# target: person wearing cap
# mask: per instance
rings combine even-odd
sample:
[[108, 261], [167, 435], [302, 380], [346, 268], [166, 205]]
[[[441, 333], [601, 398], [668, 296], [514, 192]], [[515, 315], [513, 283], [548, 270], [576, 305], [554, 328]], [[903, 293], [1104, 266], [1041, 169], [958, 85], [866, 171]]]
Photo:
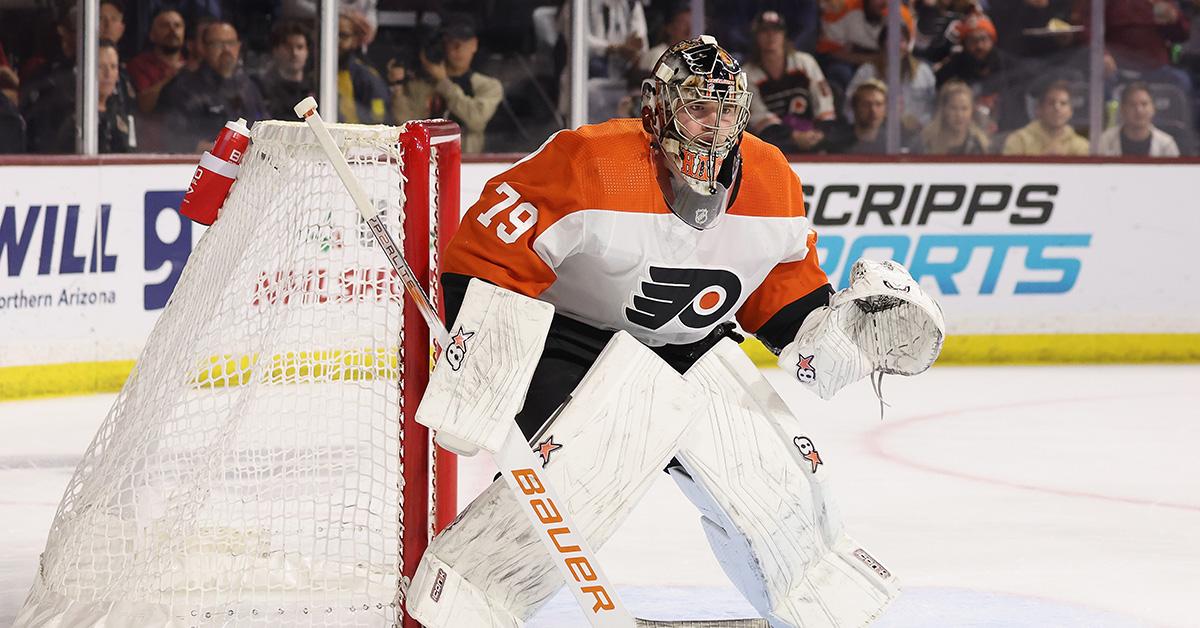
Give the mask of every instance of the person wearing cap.
[[817, 152], [824, 137], [824, 131], [821, 127], [834, 120], [835, 112], [832, 92], [818, 63], [812, 55], [794, 49], [786, 35], [787, 29], [782, 16], [774, 11], [764, 11], [756, 17], [754, 23], [755, 45], [745, 69], [752, 93], [750, 127], [766, 140], [787, 152]]
[[953, 25], [954, 36], [962, 44], [962, 50], [951, 55], [935, 72], [939, 87], [952, 80], [962, 81], [970, 86], [977, 94], [976, 105], [977, 111], [991, 121], [993, 128], [988, 130], [1012, 130], [1024, 124], [1027, 119], [1024, 109], [1025, 78], [1015, 60], [995, 46], [997, 33], [993, 22], [981, 12], [976, 12]]
[[485, 150], [485, 130], [503, 98], [503, 87], [500, 81], [476, 71], [471, 67], [478, 48], [478, 38], [473, 21], [467, 16], [450, 17], [443, 27], [440, 38], [445, 61], [430, 59], [423, 50], [420, 54], [422, 73], [410, 73], [400, 66], [389, 66], [389, 79], [391, 95], [391, 115], [397, 123], [413, 119], [444, 117], [459, 123], [462, 131], [462, 149], [464, 153], [477, 153]]

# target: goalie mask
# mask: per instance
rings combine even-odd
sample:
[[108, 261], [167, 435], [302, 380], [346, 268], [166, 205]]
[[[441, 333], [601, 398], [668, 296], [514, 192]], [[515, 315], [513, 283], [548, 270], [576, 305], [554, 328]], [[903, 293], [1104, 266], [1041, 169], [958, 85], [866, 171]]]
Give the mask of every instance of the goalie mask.
[[667, 204], [676, 215], [692, 227], [703, 230], [715, 226], [729, 204], [729, 197], [740, 167], [739, 144], [749, 118], [750, 93], [747, 79], [738, 62], [709, 35], [679, 42], [667, 50], [654, 66], [653, 76], [642, 83], [642, 117], [644, 129], [652, 135], [658, 182]]

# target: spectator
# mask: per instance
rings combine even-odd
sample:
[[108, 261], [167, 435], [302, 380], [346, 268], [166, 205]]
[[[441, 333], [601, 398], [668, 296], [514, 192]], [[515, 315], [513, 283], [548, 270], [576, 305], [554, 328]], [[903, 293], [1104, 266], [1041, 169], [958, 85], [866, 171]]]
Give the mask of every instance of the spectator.
[[1086, 156], [1089, 152], [1089, 143], [1068, 125], [1073, 113], [1069, 90], [1065, 82], [1057, 81], [1050, 84], [1040, 95], [1037, 108], [1037, 118], [1024, 127], [1010, 134], [1004, 143], [1003, 155], [1054, 156]]
[[[901, 95], [900, 110], [902, 114], [901, 123], [906, 132], [913, 133], [919, 132], [932, 119], [937, 91], [937, 81], [933, 71], [928, 64], [916, 58], [912, 52], [911, 37], [907, 25], [901, 24], [901, 48], [903, 56], [901, 60]], [[868, 80], [875, 79], [886, 81], [887, 75], [887, 61], [886, 42], [888, 31], [886, 27], [879, 34], [879, 50], [871, 61], [860, 66], [847, 87], [847, 93], [853, 93], [857, 86]], [[845, 114], [847, 119], [853, 122], [853, 112], [847, 104]]]
[[[134, 103], [134, 94], [128, 83], [121, 80], [119, 53], [114, 42], [100, 39], [97, 56], [98, 120], [99, 152], [104, 153], [129, 153], [135, 145], [132, 114]], [[53, 94], [36, 117], [38, 126], [37, 153], [73, 153], [76, 146], [76, 116], [74, 108], [74, 91]], [[42, 117], [48, 114], [56, 117], [48, 121]]]
[[[994, 20], [998, 33], [997, 46], [1016, 59], [1031, 72], [1060, 68], [1072, 61], [1071, 54], [1079, 45], [1072, 29], [1079, 30], [1072, 22], [1072, 0], [993, 0], [992, 4]], [[1079, 70], [1083, 70], [1082, 57]]]
[[[822, 5], [826, 9], [822, 16], [822, 32], [816, 51], [828, 57], [821, 62], [829, 79], [840, 86], [846, 86], [858, 66], [871, 61], [878, 49], [879, 34], [884, 25], [888, 0], [827, 0]], [[901, 16], [911, 33], [914, 28], [912, 14], [907, 5], [901, 5]]]
[[[637, 67], [637, 63], [647, 49], [648, 28], [641, 0], [590, 0], [586, 40], [589, 52], [588, 75], [588, 100], [589, 122], [597, 122], [609, 119], [615, 115], [622, 100], [628, 96], [627, 75]], [[567, 2], [559, 13], [560, 42], [570, 41], [571, 4]], [[559, 109], [565, 113], [569, 107], [569, 67], [564, 67], [560, 77]]]
[[829, 143], [831, 151], [854, 154], [886, 154], [886, 136], [884, 129], [886, 110], [887, 87], [883, 82], [873, 79], [860, 84], [851, 95], [850, 99], [854, 114], [854, 122], [843, 125]]
[[1101, 155], [1118, 156], [1179, 157], [1181, 152], [1172, 136], [1154, 126], [1152, 122], [1156, 112], [1152, 96], [1147, 85], [1142, 82], [1135, 82], [1125, 87], [1122, 91], [1120, 101], [1121, 124], [1104, 131], [1100, 138], [1099, 151]]
[[19, 112], [17, 99], [18, 99], [19, 80], [16, 73], [5, 64], [0, 64], [0, 154], [25, 153], [25, 123]]
[[825, 138], [825, 132], [820, 126], [835, 119], [834, 103], [831, 90], [817, 61], [809, 54], [795, 50], [786, 36], [786, 26], [781, 15], [774, 11], [764, 11], [754, 21], [755, 48], [745, 69], [752, 93], [750, 126], [765, 139], [787, 152], [816, 152]]
[[[1114, 57], [1117, 67], [1123, 76], [1151, 82], [1171, 82], [1190, 94], [1192, 83], [1188, 73], [1172, 65], [1170, 50], [1173, 44], [1188, 41], [1191, 25], [1175, 0], [1107, 0], [1104, 4], [1104, 37], [1107, 50]], [[1090, 26], [1090, 1], [1076, 0], [1076, 12], [1079, 16], [1077, 23]]]
[[1025, 114], [1023, 80], [1013, 59], [995, 46], [996, 32], [994, 25], [987, 16], [977, 13], [955, 25], [956, 35], [962, 43], [962, 50], [950, 56], [936, 72], [937, 84], [942, 85], [951, 80], [966, 82], [975, 91], [977, 111], [990, 121], [989, 132], [997, 128], [1008, 130], [1020, 126], [1027, 119]]
[[191, 20], [184, 18], [188, 27], [185, 37], [185, 69], [192, 71], [198, 70], [204, 64], [204, 36], [206, 29], [218, 20], [208, 16], [202, 16]]
[[[754, 47], [753, 27], [755, 18], [761, 13], [770, 10], [780, 15], [788, 26], [788, 38], [796, 50], [812, 53], [816, 48], [821, 26], [821, 2], [817, 0], [760, 0], [755, 2], [709, 2], [708, 22], [713, 33], [724, 48], [739, 59], [749, 56]], [[690, 0], [679, 0], [686, 6]]]
[[36, 70], [23, 74], [18, 100], [21, 116], [25, 121], [26, 144], [29, 151], [36, 153], [74, 153], [74, 131], [65, 141], [61, 132], [65, 120], [73, 119], [75, 110], [77, 10], [73, 8], [64, 13], [57, 22], [57, 30], [61, 55], [47, 64], [39, 65]]
[[388, 89], [378, 72], [360, 57], [369, 31], [369, 24], [359, 13], [350, 12], [340, 14], [338, 24], [339, 80], [339, 121], [348, 123], [377, 124], [385, 122]]
[[[339, 15], [353, 13], [365, 19], [364, 45], [368, 45], [374, 40], [378, 27], [378, 0], [338, 0], [338, 9]], [[299, 21], [304, 24], [316, 24], [318, 17], [319, 0], [280, 0], [278, 3], [280, 7], [280, 16], [289, 20]]]
[[468, 17], [449, 19], [443, 28], [441, 37], [445, 61], [434, 63], [422, 51], [423, 76], [407, 76], [402, 72], [388, 77], [397, 81], [392, 84], [392, 117], [398, 121], [437, 117], [446, 117], [458, 123], [462, 129], [462, 149], [464, 153], [478, 153], [485, 149], [485, 129], [503, 98], [503, 87], [499, 81], [473, 70], [471, 66], [478, 47], [478, 40], [474, 25]]
[[914, 54], [934, 65], [938, 64], [950, 55], [955, 45], [961, 43], [956, 40], [953, 25], [979, 10], [976, 0], [917, 0], [915, 5], [916, 15], [917, 35], [915, 39]]
[[131, 152], [136, 146], [136, 138], [133, 119], [134, 95], [128, 84], [121, 80], [119, 52], [115, 42], [103, 39], [98, 46], [98, 66], [97, 79], [99, 116], [98, 121], [98, 144], [100, 153], [122, 153]]
[[128, 62], [127, 69], [137, 92], [138, 108], [143, 113], [154, 112], [163, 87], [186, 65], [183, 55], [185, 26], [183, 18], [176, 10], [164, 9], [153, 18], [149, 35], [150, 46]]
[[122, 7], [118, 0], [103, 0], [100, 5], [99, 24], [99, 39], [111, 41], [118, 47], [125, 31], [124, 12]]
[[169, 139], [168, 147], [177, 152], [197, 152], [209, 149], [218, 132], [227, 121], [243, 118], [251, 121], [263, 118], [264, 108], [261, 96], [256, 86], [239, 67], [240, 41], [236, 30], [230, 23], [217, 21], [204, 28], [203, 63], [196, 71], [183, 70], [163, 88], [158, 107], [164, 112]]
[[254, 77], [255, 82], [264, 98], [267, 114], [273, 119], [290, 120], [294, 118], [294, 105], [304, 98], [314, 94], [311, 76], [305, 76], [310, 47], [309, 32], [297, 21], [284, 20], [276, 24], [271, 33], [271, 59], [263, 70]]
[[[53, 45], [41, 42], [42, 24], [30, 25], [37, 33], [38, 42], [37, 51], [22, 61], [18, 73], [21, 78], [24, 90], [42, 88], [41, 82], [56, 73], [73, 72], [76, 57], [78, 10], [75, 6], [58, 15], [54, 22], [54, 30], [58, 40], [58, 47], [48, 57], [43, 50]], [[22, 94], [23, 103], [27, 100]]]
[[19, 103], [20, 81], [16, 72], [10, 67], [6, 65], [0, 64], [0, 97], [4, 97], [13, 108], [17, 107]]
[[986, 154], [990, 148], [990, 140], [987, 134], [974, 120], [974, 95], [970, 87], [959, 81], [949, 81], [938, 92], [936, 112], [932, 121], [921, 133], [921, 143], [925, 154], [952, 155], [969, 155]]
[[692, 36], [691, 27], [692, 12], [689, 4], [680, 2], [672, 6], [668, 11], [660, 31], [658, 42], [640, 55], [636, 68], [647, 77], [658, 60], [669, 47], [680, 41], [688, 39]]
[[[589, 8], [587, 43], [589, 47], [589, 77], [622, 78], [647, 48], [648, 29], [642, 4], [639, 0], [590, 0]], [[560, 13], [568, 20], [570, 11], [566, 9]], [[564, 31], [570, 31], [568, 26]]]
[[[178, 12], [189, 26], [195, 29], [203, 23], [208, 23], [219, 20], [228, 21], [236, 17], [232, 14], [247, 10], [239, 6], [240, 11], [224, 11], [224, 7], [235, 8], [237, 4], [254, 6], [261, 3], [243, 1], [236, 3], [230, 0], [138, 0], [137, 5], [139, 18], [138, 33], [148, 33], [149, 29], [147, 21], [163, 11], [169, 9]], [[197, 29], [189, 33], [188, 42], [201, 42]], [[191, 57], [197, 59], [202, 55], [196, 54]], [[190, 53], [199, 51], [188, 50]]]
[[142, 149], [151, 152], [167, 151], [163, 117], [158, 110], [158, 104], [163, 89], [179, 72], [187, 67], [184, 54], [185, 40], [185, 20], [179, 12], [173, 9], [162, 9], [152, 19], [148, 36], [149, 46], [127, 63], [126, 67], [137, 93], [139, 143]]

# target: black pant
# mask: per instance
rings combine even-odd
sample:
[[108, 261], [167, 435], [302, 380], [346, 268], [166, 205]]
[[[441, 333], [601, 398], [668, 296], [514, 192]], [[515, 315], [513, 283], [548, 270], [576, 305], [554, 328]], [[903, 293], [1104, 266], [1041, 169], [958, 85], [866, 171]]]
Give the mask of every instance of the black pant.
[[[532, 440], [577, 386], [615, 332], [597, 328], [556, 313], [553, 318], [541, 358], [534, 371], [523, 408], [516, 416], [516, 420], [526, 438]], [[717, 326], [706, 338], [694, 343], [650, 348], [680, 373], [684, 373], [710, 348], [727, 335], [738, 337], [731, 322]], [[447, 273], [442, 278], [446, 303], [446, 317], [452, 329], [463, 300], [470, 277]]]

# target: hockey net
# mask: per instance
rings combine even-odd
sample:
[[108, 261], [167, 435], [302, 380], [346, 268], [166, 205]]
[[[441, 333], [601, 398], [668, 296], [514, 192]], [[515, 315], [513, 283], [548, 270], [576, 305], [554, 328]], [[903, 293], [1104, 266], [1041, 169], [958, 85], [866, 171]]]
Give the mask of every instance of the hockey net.
[[[70, 481], [51, 528], [36, 582], [18, 618], [17, 625], [417, 626], [401, 613], [403, 593], [434, 526], [445, 526], [455, 513], [453, 465], [448, 453], [433, 454], [427, 431], [411, 421], [429, 372], [429, 333], [309, 130], [300, 123], [264, 122], [254, 125], [249, 155], [219, 219], [201, 238], [130, 376]], [[332, 133], [437, 305], [437, 258], [458, 220], [458, 128], [436, 120], [397, 127], [331, 125]]]

